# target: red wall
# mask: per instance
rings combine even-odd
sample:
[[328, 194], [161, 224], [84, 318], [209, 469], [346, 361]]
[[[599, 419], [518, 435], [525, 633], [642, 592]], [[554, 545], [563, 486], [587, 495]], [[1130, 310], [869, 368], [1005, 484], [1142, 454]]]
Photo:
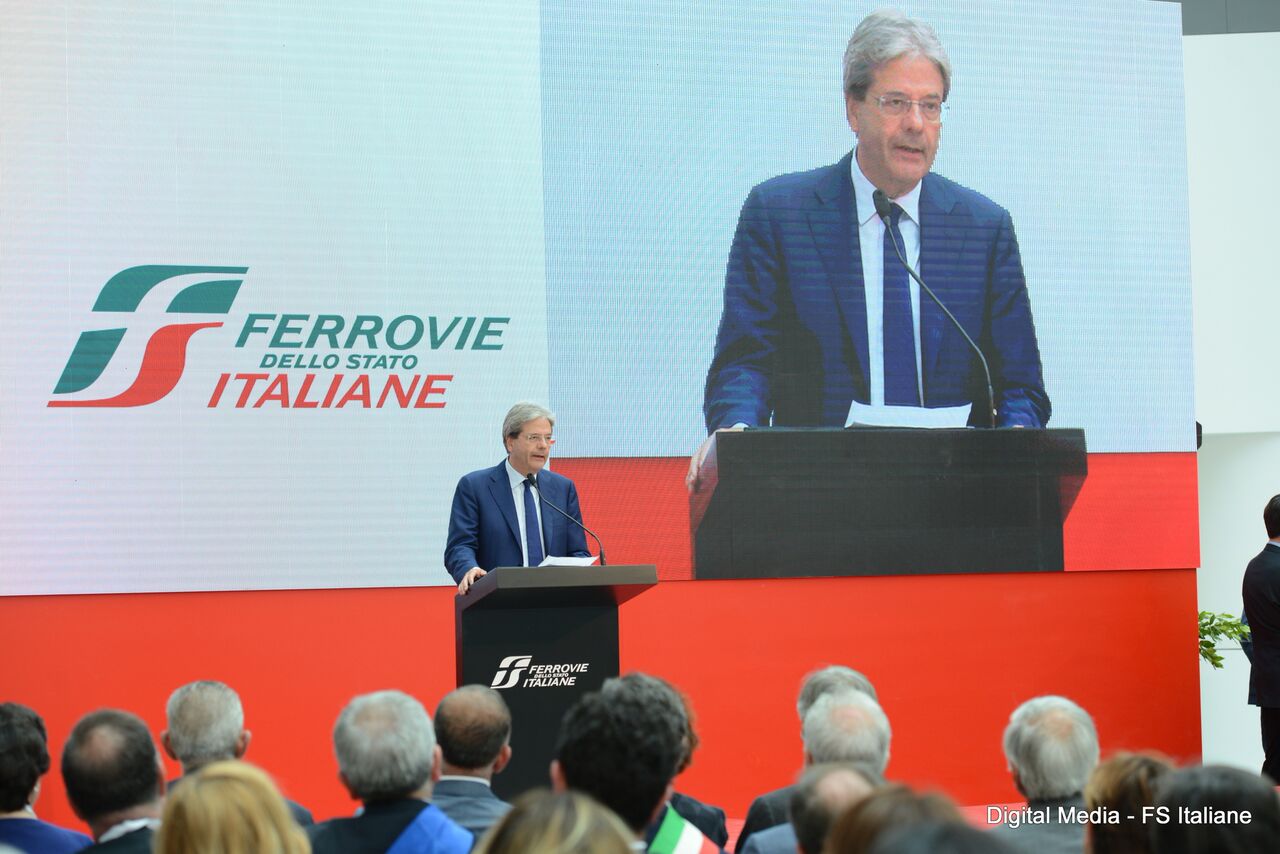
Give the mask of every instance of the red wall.
[[[741, 818], [752, 795], [789, 781], [801, 759], [793, 696], [802, 675], [814, 666], [840, 661], [863, 670], [873, 679], [895, 730], [889, 775], [914, 784], [938, 786], [969, 804], [1017, 800], [1000, 755], [1000, 733], [1013, 706], [1038, 693], [1070, 695], [1094, 714], [1105, 750], [1150, 746], [1186, 760], [1199, 754], [1199, 700], [1196, 643], [1196, 520], [1194, 455], [1090, 457], [1090, 476], [1067, 525], [1069, 569], [1120, 568], [1116, 572], [663, 583], [622, 608], [622, 667], [662, 674], [690, 693], [704, 744], [679, 787]], [[398, 686], [432, 706], [454, 678], [451, 588], [409, 588], [0, 598], [0, 639], [7, 653], [0, 674], [0, 698], [26, 702], [46, 717], [56, 758], [37, 808], [43, 818], [76, 827], [65, 801], [55, 761], [73, 721], [94, 706], [120, 706], [140, 713], [158, 734], [168, 692], [197, 677], [225, 680], [241, 693], [254, 739], [248, 757], [273, 771], [288, 793], [324, 818], [353, 808], [337, 783], [329, 736], [334, 717], [353, 693]], [[604, 489], [612, 461], [561, 461], [557, 469], [578, 479], [588, 517], [610, 544], [611, 562], [658, 562], [667, 578], [688, 562], [687, 515], [678, 477], [684, 462], [659, 459], [639, 482], [629, 477], [635, 495], [648, 494], [657, 530], [675, 531], [684, 548], [627, 536], [638, 508], [630, 490]]]

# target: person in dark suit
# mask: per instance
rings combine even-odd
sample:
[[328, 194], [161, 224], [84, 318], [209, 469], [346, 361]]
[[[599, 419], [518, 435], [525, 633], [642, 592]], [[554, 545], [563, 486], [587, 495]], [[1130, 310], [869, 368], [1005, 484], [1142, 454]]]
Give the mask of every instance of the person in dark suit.
[[475, 838], [430, 802], [433, 779], [438, 776], [440, 758], [430, 718], [421, 703], [401, 691], [387, 690], [354, 697], [344, 708], [335, 725], [333, 739], [341, 781], [352, 797], [361, 801], [364, 808], [354, 817], [332, 819], [306, 828], [314, 854], [382, 854], [394, 846], [403, 851], [431, 850], [435, 854], [468, 854]]
[[[876, 690], [868, 678], [860, 672], [843, 665], [830, 665], [808, 673], [802, 681], [796, 704], [797, 714], [802, 726], [808, 712], [820, 697], [828, 693], [845, 690], [859, 691], [878, 701]], [[751, 803], [742, 829], [735, 845], [735, 854], [743, 854], [748, 839], [756, 833], [774, 827], [787, 824], [789, 820], [789, 805], [795, 789], [795, 785], [788, 785], [757, 796]]]
[[1263, 518], [1269, 540], [1261, 552], [1248, 563], [1244, 576], [1242, 587], [1245, 614], [1251, 630], [1250, 640], [1252, 648], [1249, 690], [1249, 702], [1260, 707], [1261, 733], [1264, 756], [1262, 773], [1280, 783], [1280, 495], [1271, 497], [1264, 509]]
[[[203, 680], [183, 685], [171, 694], [166, 707], [167, 729], [161, 733], [161, 744], [166, 754], [181, 764], [183, 776], [167, 782], [171, 789], [186, 777], [213, 762], [243, 758], [251, 741], [251, 732], [244, 728], [243, 706], [237, 693], [223, 682]], [[295, 821], [304, 827], [314, 823], [311, 812], [304, 807], [286, 798], [285, 803]]]
[[117, 854], [151, 854], [153, 837], [162, 813], [165, 784], [161, 759], [145, 723], [132, 713], [113, 709], [100, 709], [81, 718], [72, 730], [62, 753], [61, 770], [68, 798], [73, 810], [89, 827], [96, 843], [83, 851]]
[[[537, 404], [521, 402], [511, 408], [504, 419], [502, 432], [507, 458], [496, 466], [466, 474], [458, 483], [453, 500], [444, 563], [462, 595], [489, 570], [502, 566], [537, 566], [547, 556], [589, 557], [583, 529], [547, 505], [553, 505], [581, 522], [577, 491], [572, 481], [545, 469], [552, 449], [555, 415]], [[536, 484], [531, 487], [526, 481], [532, 475]], [[526, 524], [531, 515], [537, 521], [532, 525]]]
[[435, 730], [442, 757], [441, 774], [433, 789], [433, 803], [455, 822], [479, 838], [512, 808], [492, 791], [492, 778], [508, 764], [513, 753], [510, 744], [511, 714], [499, 691], [480, 685], [465, 685], [442, 697], [435, 711]]
[[34, 805], [41, 791], [41, 779], [49, 770], [51, 763], [44, 722], [35, 711], [18, 703], [0, 702], [0, 849], [10, 846], [20, 851], [33, 851], [45, 854], [63, 854], [79, 851], [93, 843], [85, 834], [66, 829], [36, 818]]
[[[722, 316], [705, 387], [704, 414], [708, 432], [746, 426], [844, 426], [853, 403], [920, 408], [970, 407], [969, 424], [989, 424], [985, 378], [969, 344], [933, 300], [912, 282], [885, 233], [891, 231], [901, 252], [984, 352], [991, 367], [997, 426], [1043, 427], [1051, 414], [1017, 240], [1008, 212], [982, 195], [931, 172], [940, 137], [942, 114], [951, 83], [950, 60], [931, 27], [891, 9], [868, 14], [851, 37], [844, 59], [844, 95], [848, 124], [857, 136], [857, 148], [834, 165], [772, 179], [751, 190], [741, 213], [728, 261]], [[693, 457], [688, 485], [697, 486], [698, 467], [710, 446], [709, 438]], [[889, 224], [880, 218], [872, 201], [881, 192], [893, 209]]]
[[792, 854], [798, 850], [802, 854], [821, 854], [828, 833], [836, 818], [863, 798], [871, 794], [883, 781], [880, 775], [864, 763], [822, 763], [808, 767], [793, 789], [789, 805], [789, 821], [753, 834], [744, 847], [745, 854]]

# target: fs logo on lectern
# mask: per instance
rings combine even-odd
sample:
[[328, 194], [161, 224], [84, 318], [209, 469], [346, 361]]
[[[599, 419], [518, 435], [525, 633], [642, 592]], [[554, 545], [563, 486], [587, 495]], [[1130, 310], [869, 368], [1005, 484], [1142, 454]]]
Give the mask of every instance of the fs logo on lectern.
[[490, 687], [499, 690], [521, 686], [521, 677], [527, 673], [522, 684], [524, 688], [535, 687], [575, 686], [578, 675], [586, 673], [590, 665], [585, 662], [570, 664], [534, 665], [530, 655], [506, 656], [501, 660]]
[[[222, 327], [222, 321], [172, 324], [159, 327], [149, 339], [136, 377], [127, 389], [113, 397], [90, 399], [55, 399], [48, 402], [49, 407], [130, 407], [151, 404], [163, 398], [176, 387], [185, 367], [187, 342], [199, 330]], [[125, 269], [114, 275], [103, 287], [93, 307], [94, 312], [135, 313], [144, 298], [159, 284], [175, 277], [203, 274], [244, 276], [248, 267], [234, 267], [168, 265], [143, 265]], [[82, 332], [53, 391], [54, 395], [72, 394], [88, 388], [101, 377], [127, 331], [124, 326]], [[199, 282], [183, 288], [170, 301], [165, 313], [227, 315], [244, 278], [225, 278]]]

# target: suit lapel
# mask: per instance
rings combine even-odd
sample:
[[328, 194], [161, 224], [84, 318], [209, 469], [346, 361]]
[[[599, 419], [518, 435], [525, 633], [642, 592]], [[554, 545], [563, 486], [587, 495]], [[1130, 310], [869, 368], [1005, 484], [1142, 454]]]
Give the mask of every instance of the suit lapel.
[[831, 168], [816, 189], [817, 206], [808, 213], [810, 230], [826, 273], [828, 282], [863, 376], [867, 375], [868, 358], [866, 305], [860, 255], [857, 215], [850, 170], [852, 157], [851, 152]]
[[[963, 247], [963, 235], [955, 233], [948, 226], [948, 216], [955, 203], [954, 197], [935, 178], [930, 172], [923, 179], [919, 203], [921, 248], [919, 275], [948, 307], [949, 280], [944, 276], [930, 277], [934, 270], [958, 269]], [[943, 329], [951, 324], [932, 298], [922, 291], [920, 296], [921, 318], [921, 361], [926, 405], [928, 401], [929, 386], [938, 360]]]
[[506, 522], [518, 549], [521, 546], [518, 521], [514, 501], [513, 492], [508, 475], [505, 462], [498, 465], [491, 475], [489, 485], [492, 497]]

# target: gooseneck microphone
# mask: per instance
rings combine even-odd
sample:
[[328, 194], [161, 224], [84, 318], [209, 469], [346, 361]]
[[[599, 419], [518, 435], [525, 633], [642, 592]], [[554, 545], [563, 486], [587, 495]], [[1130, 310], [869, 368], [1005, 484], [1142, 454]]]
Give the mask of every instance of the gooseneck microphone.
[[884, 192], [878, 189], [873, 192], [873, 204], [890, 236], [890, 240], [899, 259], [908, 273], [932, 299], [957, 329], [977, 356], [984, 372], [988, 401], [988, 423], [993, 429], [996, 425], [996, 414], [991, 376], [987, 359], [979, 347], [948, 308], [926, 284], [906, 260], [891, 226], [892, 204]]
[[547, 499], [538, 486], [536, 476], [530, 472], [524, 482], [536, 491], [541, 502], [555, 510], [595, 539], [599, 552], [599, 562], [602, 567], [607, 565], [604, 549], [600, 538], [580, 521]]

